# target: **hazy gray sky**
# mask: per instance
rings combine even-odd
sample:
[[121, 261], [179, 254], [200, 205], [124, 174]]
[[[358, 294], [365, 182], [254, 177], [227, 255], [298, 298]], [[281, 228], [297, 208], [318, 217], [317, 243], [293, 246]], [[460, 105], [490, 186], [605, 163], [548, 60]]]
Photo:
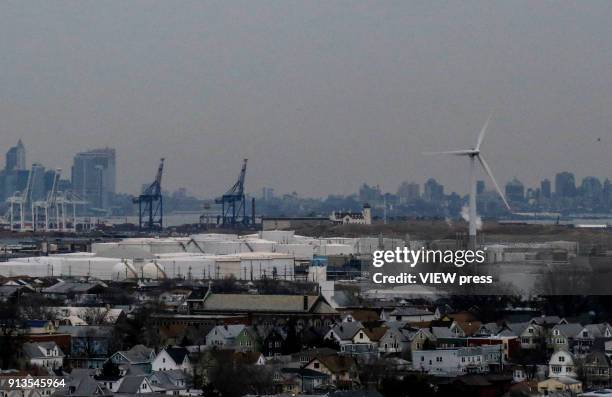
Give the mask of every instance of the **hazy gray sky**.
[[49, 167], [63, 167], [67, 176], [74, 152], [107, 145], [118, 148], [118, 189], [134, 193], [154, 175], [159, 156], [167, 157], [166, 188], [183, 186], [198, 194], [214, 197], [232, 184], [244, 156], [250, 159], [246, 190], [259, 192], [263, 185], [307, 195], [354, 192], [363, 181], [394, 191], [402, 180], [423, 181], [431, 175], [452, 189], [466, 192], [467, 160], [426, 157], [420, 152], [472, 146], [488, 113], [495, 112], [484, 152], [501, 184], [515, 176], [531, 185], [565, 168], [581, 176], [612, 177], [612, 1], [603, 1], [305, 1], [25, 1], [0, 2], [0, 147], [2, 154], [21, 137], [28, 151], [28, 161], [40, 161]]

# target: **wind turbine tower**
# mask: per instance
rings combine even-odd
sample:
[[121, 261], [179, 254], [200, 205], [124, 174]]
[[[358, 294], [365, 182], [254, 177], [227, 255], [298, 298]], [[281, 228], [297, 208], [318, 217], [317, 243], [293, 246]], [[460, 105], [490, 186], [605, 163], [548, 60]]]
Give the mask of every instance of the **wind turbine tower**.
[[429, 155], [442, 154], [460, 156], [467, 156], [470, 161], [469, 211], [469, 249], [476, 249], [477, 218], [476, 203], [477, 188], [476, 173], [476, 159], [480, 164], [491, 180], [495, 188], [508, 210], [512, 210], [511, 209], [501, 189], [497, 183], [488, 164], [485, 160], [481, 152], [481, 146], [491, 118], [490, 116], [485, 123], [481, 130], [474, 148], [461, 150], [454, 150], [438, 152], [430, 152], [424, 153]]

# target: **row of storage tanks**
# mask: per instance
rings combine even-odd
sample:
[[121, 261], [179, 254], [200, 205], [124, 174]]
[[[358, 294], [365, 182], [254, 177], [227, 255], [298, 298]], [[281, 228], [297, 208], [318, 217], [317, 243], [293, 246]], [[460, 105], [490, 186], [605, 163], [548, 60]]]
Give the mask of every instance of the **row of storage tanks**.
[[310, 263], [315, 256], [344, 256], [368, 254], [377, 249], [381, 244], [403, 246], [403, 241], [377, 238], [313, 238], [296, 235], [291, 231], [262, 231], [257, 234], [242, 236], [231, 234], [198, 234], [187, 237], [167, 238], [129, 238], [117, 242], [97, 243], [92, 244], [91, 251], [67, 254], [22, 258], [0, 263], [0, 275], [7, 277], [21, 276], [42, 277], [90, 277], [103, 280], [150, 279], [181, 278], [192, 279], [224, 278], [232, 276], [238, 279], [255, 280], [263, 278], [294, 279], [295, 264]]

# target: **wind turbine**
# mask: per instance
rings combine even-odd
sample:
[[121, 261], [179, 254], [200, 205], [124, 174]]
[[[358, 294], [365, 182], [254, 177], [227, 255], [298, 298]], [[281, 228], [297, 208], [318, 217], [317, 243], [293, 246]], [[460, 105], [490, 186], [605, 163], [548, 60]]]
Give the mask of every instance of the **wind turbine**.
[[467, 156], [470, 160], [470, 179], [469, 202], [469, 239], [470, 249], [475, 249], [476, 243], [476, 193], [476, 159], [480, 162], [481, 166], [488, 175], [493, 183], [496, 190], [500, 196], [508, 210], [511, 210], [510, 206], [507, 201], [501, 189], [497, 183], [488, 164], [483, 157], [481, 151], [481, 146], [489, 124], [491, 117], [489, 116], [481, 130], [474, 148], [463, 150], [456, 150], [437, 152], [430, 152], [424, 153], [429, 155], [444, 154], [459, 156]]

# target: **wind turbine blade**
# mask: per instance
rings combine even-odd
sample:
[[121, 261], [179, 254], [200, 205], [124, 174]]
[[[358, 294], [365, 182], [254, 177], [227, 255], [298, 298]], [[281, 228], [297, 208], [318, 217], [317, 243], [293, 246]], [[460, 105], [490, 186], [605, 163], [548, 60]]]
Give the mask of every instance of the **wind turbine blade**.
[[512, 211], [511, 210], [510, 206], [505, 197], [502, 191], [496, 181], [494, 177], [490, 168], [482, 156], [483, 155], [479, 155], [475, 157], [477, 157], [485, 171], [488, 175], [492, 181], [498, 193], [502, 199], [508, 210]]
[[475, 154], [473, 150], [452, 150], [450, 151], [429, 152], [423, 152], [424, 155], [442, 155], [446, 154], [451, 155], [457, 155], [461, 156], [462, 155], [466, 155]]
[[479, 151], [483, 140], [486, 133], [487, 128], [491, 118], [491, 115], [490, 115], [482, 128], [480, 133], [478, 137], [477, 143], [475, 149], [477, 151]]

